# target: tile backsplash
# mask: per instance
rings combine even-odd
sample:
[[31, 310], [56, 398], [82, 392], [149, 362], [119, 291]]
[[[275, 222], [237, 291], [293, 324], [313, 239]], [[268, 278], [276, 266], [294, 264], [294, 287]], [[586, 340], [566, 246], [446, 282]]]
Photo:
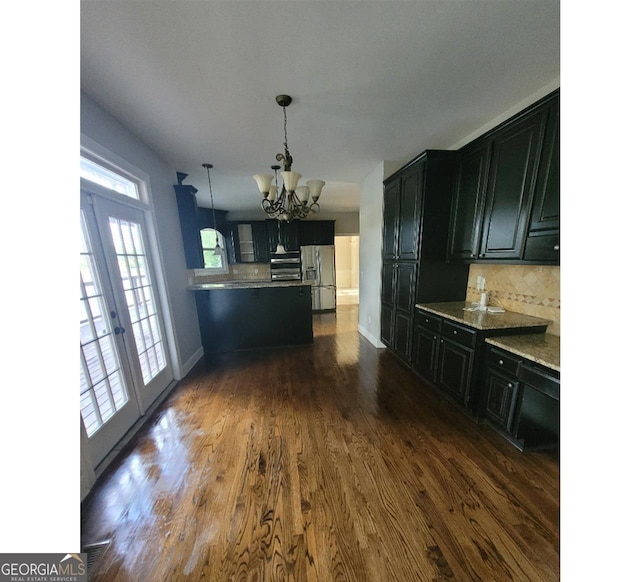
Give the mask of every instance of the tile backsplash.
[[476, 288], [477, 278], [480, 274], [485, 277], [485, 287], [488, 294], [489, 304], [500, 306], [507, 310], [552, 320], [553, 324], [547, 328], [547, 333], [560, 336], [560, 266], [471, 264], [469, 274], [466, 301], [478, 302], [480, 297]]
[[253, 281], [258, 280], [270, 280], [271, 276], [270, 263], [236, 263], [229, 265], [229, 272], [226, 274], [210, 274], [204, 269], [188, 270], [188, 280], [190, 284], [202, 284], [236, 280], [249, 280]]

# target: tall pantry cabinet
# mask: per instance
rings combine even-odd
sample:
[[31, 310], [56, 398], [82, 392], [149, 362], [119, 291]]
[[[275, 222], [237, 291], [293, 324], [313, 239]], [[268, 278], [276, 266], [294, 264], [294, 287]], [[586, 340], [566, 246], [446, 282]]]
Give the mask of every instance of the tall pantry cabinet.
[[385, 180], [384, 186], [383, 235], [381, 286], [381, 341], [404, 362], [411, 364], [414, 308], [416, 303], [465, 300], [469, 265], [446, 263], [447, 240], [456, 156], [456, 152], [439, 150], [427, 150]]

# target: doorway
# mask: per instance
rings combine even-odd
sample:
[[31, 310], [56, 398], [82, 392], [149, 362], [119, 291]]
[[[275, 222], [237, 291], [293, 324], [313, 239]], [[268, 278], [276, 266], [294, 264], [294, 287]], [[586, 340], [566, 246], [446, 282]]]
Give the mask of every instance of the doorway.
[[336, 301], [337, 305], [357, 305], [359, 302], [359, 235], [342, 235], [335, 237], [336, 284]]
[[84, 180], [81, 192], [80, 224], [80, 407], [82, 428], [87, 438], [87, 450], [94, 470], [175, 378], [169, 362], [169, 352], [164, 321], [160, 308], [158, 284], [150, 254], [150, 242], [145, 212], [141, 204], [124, 202], [99, 184]]

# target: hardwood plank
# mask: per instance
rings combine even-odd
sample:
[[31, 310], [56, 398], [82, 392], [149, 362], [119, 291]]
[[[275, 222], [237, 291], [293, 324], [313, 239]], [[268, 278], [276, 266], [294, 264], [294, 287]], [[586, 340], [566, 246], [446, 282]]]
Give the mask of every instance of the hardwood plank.
[[92, 581], [220, 580], [320, 582], [330, 581], [533, 580], [559, 580], [559, 461], [548, 453], [521, 453], [485, 426], [475, 424], [424, 384], [386, 350], [376, 349], [357, 333], [357, 305], [343, 305], [333, 314], [314, 315], [314, 344], [310, 346], [222, 355], [215, 361], [202, 363], [181, 383], [100, 479], [82, 506], [82, 545], [108, 540], [112, 543], [96, 562]]

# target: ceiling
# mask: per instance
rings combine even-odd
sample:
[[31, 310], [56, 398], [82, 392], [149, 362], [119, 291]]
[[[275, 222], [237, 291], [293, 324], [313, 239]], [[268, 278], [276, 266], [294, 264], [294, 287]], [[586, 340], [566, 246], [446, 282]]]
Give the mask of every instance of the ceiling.
[[137, 0], [81, 0], [81, 89], [139, 137], [198, 189], [199, 205], [210, 206], [205, 161], [214, 165], [211, 176], [216, 208], [242, 212], [256, 211], [261, 197], [251, 175], [268, 172], [283, 144], [283, 114], [274, 97], [284, 92], [294, 98], [287, 110], [288, 144], [294, 160], [293, 169], [309, 179], [318, 178], [327, 182], [321, 198], [321, 213], [358, 210], [359, 182], [384, 160], [408, 160], [426, 148], [450, 148], [490, 121], [560, 77], [560, 1], [477, 0], [473, 1], [360, 1], [303, 0], [297, 1]]

